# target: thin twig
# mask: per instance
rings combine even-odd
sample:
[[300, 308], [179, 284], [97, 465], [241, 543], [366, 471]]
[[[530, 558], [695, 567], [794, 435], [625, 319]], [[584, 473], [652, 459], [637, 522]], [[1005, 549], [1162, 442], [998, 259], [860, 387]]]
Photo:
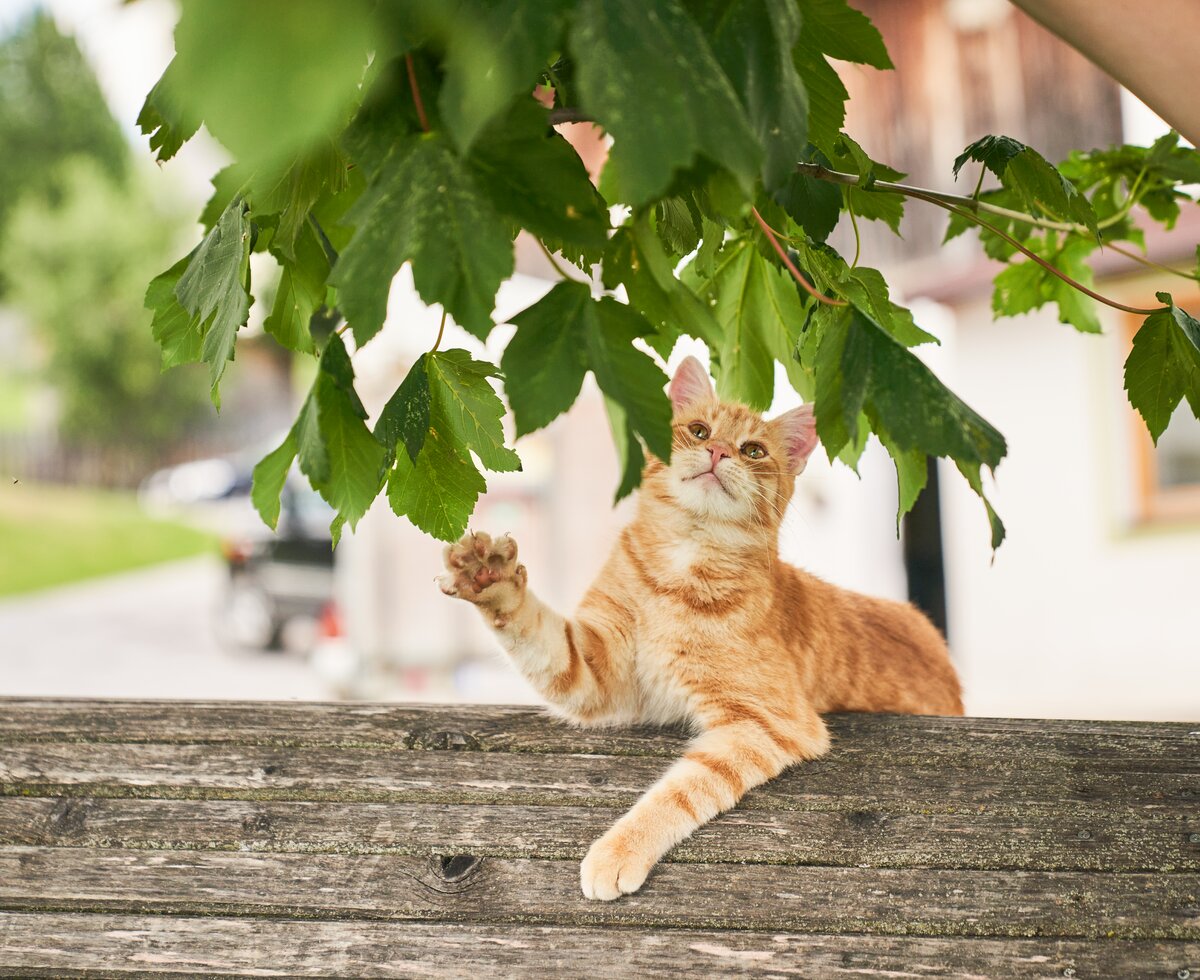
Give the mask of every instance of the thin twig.
[[1194, 281], [1200, 279], [1196, 274], [1184, 272], [1159, 263], [1110, 242], [1106, 242], [1103, 247], [1108, 248], [1129, 259], [1146, 267]]
[[447, 317], [447, 313], [445, 307], [443, 307], [437, 337], [430, 353], [435, 352], [439, 349], [442, 340]]
[[982, 186], [987, 170], [986, 165], [981, 165], [979, 176], [977, 182], [971, 197], [973, 201], [978, 202]]
[[[922, 196], [936, 199], [935, 203], [943, 203], [960, 207], [972, 212], [982, 211], [1050, 230], [1073, 232], [1084, 235], [1092, 235], [1091, 230], [1083, 225], [1042, 218], [973, 198], [895, 182], [877, 180], [863, 190], [891, 192], [907, 196]], [[860, 181], [858, 175], [831, 170], [819, 164], [809, 163], [796, 163], [796, 171], [811, 177], [839, 184], [858, 185]], [[1132, 196], [1118, 212], [1098, 222], [1097, 229], [1103, 229], [1115, 225], [1126, 217], [1133, 205]]]
[[421, 127], [424, 132], [430, 132], [430, 127], [417, 80], [414, 62], [411, 53], [405, 53], [405, 60], [408, 79], [413, 100]]
[[557, 107], [551, 109], [548, 114], [548, 120], [551, 125], [556, 125], [564, 123], [594, 122], [593, 118], [583, 110], [577, 107]]
[[849, 214], [854, 235], [855, 243], [855, 253], [851, 268], [856, 268], [859, 262], [861, 253], [861, 241], [859, 228], [856, 216], [849, 196], [847, 196], [847, 210]]
[[1140, 315], [1150, 315], [1166, 307], [1148, 309], [1131, 307], [1108, 298], [1094, 291], [1065, 274], [1014, 238], [970, 211], [940, 199], [936, 196], [909, 188], [905, 193], [909, 196], [934, 204], [977, 223], [1002, 239], [1055, 276], [1082, 293], [1103, 304], [1122, 311]]
[[849, 305], [846, 301], [834, 299], [826, 296], [812, 286], [792, 261], [778, 241], [774, 232], [762, 217], [756, 208], [752, 206], [751, 211], [777, 253], [795, 280], [813, 297], [820, 302], [832, 306], [844, 307]]
[[572, 277], [568, 275], [555, 259], [553, 255], [539, 237], [531, 235], [557, 273], [565, 280], [571, 281]]

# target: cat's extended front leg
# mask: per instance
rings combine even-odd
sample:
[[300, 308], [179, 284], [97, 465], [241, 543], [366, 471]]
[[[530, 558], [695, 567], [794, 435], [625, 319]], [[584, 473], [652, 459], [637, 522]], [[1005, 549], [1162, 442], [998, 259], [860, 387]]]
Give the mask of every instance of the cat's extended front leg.
[[716, 815], [734, 806], [747, 790], [775, 776], [790, 764], [818, 757], [828, 750], [829, 736], [821, 717], [808, 709], [787, 720], [753, 709], [745, 709], [738, 720], [719, 722], [696, 738], [684, 756], [621, 818], [591, 846], [581, 866], [581, 888], [588, 899], [611, 900], [638, 890], [655, 864], [670, 849]]
[[517, 562], [517, 544], [508, 534], [494, 539], [478, 531], [445, 548], [444, 557], [448, 572], [437, 580], [443, 593], [471, 602], [477, 607], [522, 674], [551, 704], [580, 721], [613, 713], [624, 659], [621, 655], [626, 639], [598, 618], [581, 616], [573, 623], [546, 605], [528, 588], [526, 567]]

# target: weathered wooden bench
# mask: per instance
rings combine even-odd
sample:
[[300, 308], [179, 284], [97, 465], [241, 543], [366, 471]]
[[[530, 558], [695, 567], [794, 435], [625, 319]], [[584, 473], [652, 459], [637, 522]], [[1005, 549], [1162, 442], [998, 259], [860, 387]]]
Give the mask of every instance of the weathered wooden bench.
[[682, 736], [656, 731], [576, 731], [528, 709], [259, 703], [105, 702], [0, 699], [0, 976], [625, 976], [1152, 977], [1200, 980], [1200, 725], [1020, 721], [869, 716], [834, 716], [835, 748], [828, 758], [784, 774], [676, 849], [639, 894], [611, 903], [588, 903], [578, 891], [578, 862], [588, 845], [681, 752]]

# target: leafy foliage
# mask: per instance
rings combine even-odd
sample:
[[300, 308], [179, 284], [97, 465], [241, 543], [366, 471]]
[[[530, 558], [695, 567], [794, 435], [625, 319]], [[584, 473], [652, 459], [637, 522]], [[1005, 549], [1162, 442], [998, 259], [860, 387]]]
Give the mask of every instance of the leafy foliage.
[[[669, 458], [671, 413], [658, 363], [685, 333], [707, 343], [721, 396], [764, 408], [771, 403], [779, 364], [798, 392], [815, 399], [818, 430], [830, 456], [854, 467], [873, 434], [897, 462], [901, 515], [916, 501], [932, 456], [952, 458], [976, 494], [1006, 452], [1003, 436], [938, 380], [911, 348], [935, 340], [891, 296], [883, 276], [825, 245], [844, 213], [899, 229], [907, 196], [950, 209], [949, 238], [979, 224], [986, 253], [1009, 266], [997, 276], [994, 307], [1003, 316], [1055, 303], [1061, 319], [1087, 332], [1100, 327], [1092, 302], [1058, 274], [1089, 286], [1088, 256], [1118, 239], [1142, 245], [1133, 207], [1170, 226], [1178, 215], [1183, 183], [1200, 180], [1200, 156], [1174, 141], [1074, 154], [1057, 169], [1031, 148], [1002, 135], [977, 140], [954, 163], [956, 174], [972, 160], [1000, 184], [959, 199], [896, 184], [902, 177], [843, 132], [847, 94], [833, 62], [891, 69], [885, 45], [870, 20], [844, 0], [461, 0], [453, 4], [327, 5], [184, 0], [175, 60], [148, 98], [140, 123], [164, 160], [204, 121], [237, 159], [216, 177], [200, 245], [152, 282], [147, 297], [165, 364], [206, 360], [215, 395], [250, 305], [249, 254], [266, 251], [281, 267], [280, 285], [263, 327], [284, 347], [320, 358], [316, 380], [287, 439], [256, 470], [254, 501], [267, 522], [277, 520], [279, 492], [294, 462], [351, 526], [382, 490], [395, 511], [438, 538], [460, 535], [486, 483], [483, 471], [512, 472], [521, 462], [505, 440], [502, 384], [519, 437], [545, 426], [573, 404], [589, 371], [603, 394], [622, 468], [618, 499], [637, 486], [647, 453]], [[342, 332], [362, 348], [385, 326], [391, 280], [407, 264], [419, 295], [483, 341], [492, 333], [497, 290], [514, 269], [514, 240], [523, 230], [594, 280], [592, 286], [567, 277], [511, 320], [516, 330], [497, 366], [435, 343], [413, 365], [369, 430]], [[1196, 409], [1196, 322], [1166, 299], [1140, 332], [1126, 373], [1130, 397], [1157, 433], [1183, 397]], [[613, 140], [598, 188], [552, 122], [593, 119]], [[984, 497], [994, 547], [1004, 527]]]
[[1200, 322], [1175, 306], [1169, 294], [1159, 293], [1158, 298], [1166, 305], [1164, 309], [1149, 316], [1135, 337], [1131, 352], [1125, 364], [1125, 384], [1131, 403], [1143, 415], [1155, 443], [1166, 428], [1174, 411], [1182, 399], [1186, 398], [1194, 414], [1200, 417]]
[[[16, 207], [0, 244], [0, 263], [13, 280], [7, 300], [23, 311], [48, 359], [45, 376], [58, 390], [58, 426], [65, 443], [100, 450], [107, 470], [115, 476], [128, 469], [144, 471], [173, 442], [204, 419], [205, 387], [203, 372], [191, 370], [178, 377], [162, 375], [159, 354], [145, 337], [151, 328], [164, 344], [163, 360], [178, 363], [198, 359], [200, 349], [190, 350], [186, 322], [165, 322], [142, 308], [147, 278], [180, 233], [180, 217], [161, 212], [153, 199], [132, 184], [116, 183], [96, 161], [77, 157], [55, 177], [64, 193], [55, 206], [31, 194]], [[150, 291], [172, 297], [183, 264], [154, 280]]]
[[[103, 174], [120, 184], [129, 171], [129, 154], [121, 130], [106, 104], [97, 81], [73, 38], [62, 35], [50, 13], [34, 9], [0, 43], [0, 143], [5, 150], [0, 167], [0, 235], [23, 197], [35, 196], [52, 205], [70, 194], [74, 177], [60, 165], [71, 157], [83, 157], [92, 160]], [[0, 293], [4, 292], [8, 271], [0, 271]]]

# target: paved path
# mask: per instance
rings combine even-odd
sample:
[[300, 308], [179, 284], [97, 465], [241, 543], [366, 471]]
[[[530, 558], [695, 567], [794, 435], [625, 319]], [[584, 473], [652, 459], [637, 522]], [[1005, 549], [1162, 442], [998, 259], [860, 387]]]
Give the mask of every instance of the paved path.
[[213, 633], [214, 610], [220, 598], [224, 572], [217, 559], [206, 557], [167, 564], [0, 601], [0, 695], [85, 697], [328, 699], [333, 693], [306, 661], [294, 655], [225, 650]]

